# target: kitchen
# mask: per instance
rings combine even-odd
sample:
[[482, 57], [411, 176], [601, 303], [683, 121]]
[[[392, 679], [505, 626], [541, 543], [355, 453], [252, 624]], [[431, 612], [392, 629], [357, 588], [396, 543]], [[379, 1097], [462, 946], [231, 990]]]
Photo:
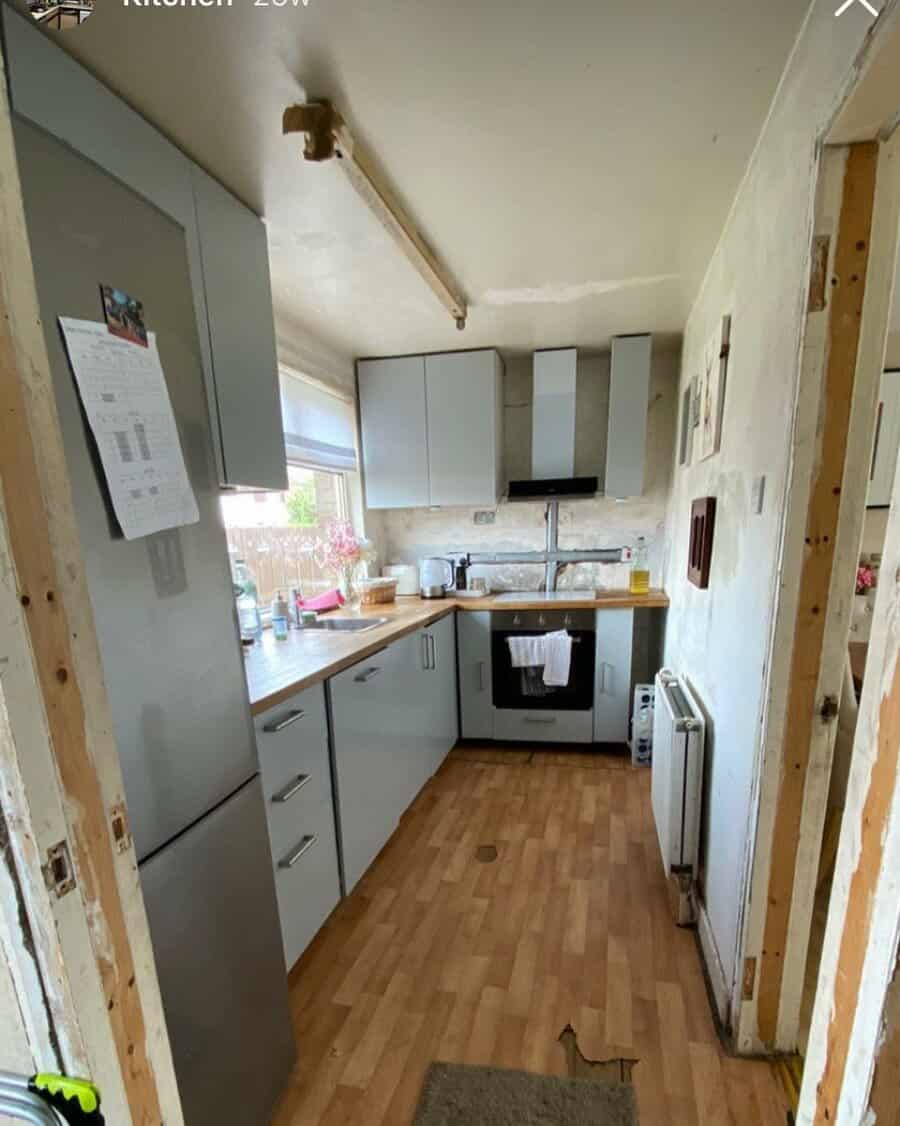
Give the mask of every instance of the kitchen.
[[[56, 619], [54, 691], [90, 691], [88, 737], [62, 777], [66, 786], [103, 774], [102, 805], [79, 796], [74, 817], [91, 817], [83, 836], [39, 823], [44, 891], [52, 900], [38, 946], [73, 925], [75, 901], [92, 893], [90, 850], [110, 848], [79, 950], [85, 991], [102, 982], [73, 1041], [47, 1034], [46, 1071], [79, 1070], [101, 1086], [107, 1121], [259, 1124], [452, 1122], [440, 1100], [461, 1098], [471, 1120], [495, 1071], [511, 1111], [526, 1121], [533, 1082], [571, 1093], [586, 1078], [597, 1105], [573, 1121], [710, 1122], [710, 1089], [732, 1123], [783, 1122], [791, 1094], [738, 1034], [741, 994], [755, 987], [741, 946], [755, 829], [756, 749], [770, 641], [768, 587], [777, 570], [787, 459], [755, 453], [779, 430], [747, 422], [749, 339], [731, 296], [711, 299], [686, 351], [673, 274], [655, 274], [587, 292], [602, 320], [569, 314], [585, 296], [496, 288], [449, 317], [405, 276], [383, 330], [360, 304], [355, 274], [340, 325], [360, 317], [359, 346], [350, 355], [306, 333], [293, 258], [316, 270], [313, 234], [285, 234], [286, 195], [251, 208], [179, 136], [90, 58], [4, 2], [0, 8], [12, 156], [25, 205], [17, 252], [35, 276], [27, 352], [44, 381], [22, 409], [38, 410], [59, 447], [42, 468], [68, 514], [54, 543], [71, 543], [63, 619]], [[52, 581], [13, 577], [16, 613], [38, 630], [44, 613], [63, 613]], [[279, 167], [302, 166], [289, 115], [333, 113], [327, 101], [287, 107]], [[61, 725], [64, 707], [37, 707], [20, 687], [8, 697], [13, 727], [36, 715]], [[362, 162], [339, 121], [325, 147]], [[786, 15], [771, 74], [779, 74], [793, 33]], [[382, 241], [385, 275], [410, 265]], [[360, 217], [337, 192], [352, 246]], [[23, 674], [0, 652], [3, 690]], [[132, 1061], [123, 1072], [107, 1049], [115, 1042]], [[759, 79], [759, 118], [773, 92]]]

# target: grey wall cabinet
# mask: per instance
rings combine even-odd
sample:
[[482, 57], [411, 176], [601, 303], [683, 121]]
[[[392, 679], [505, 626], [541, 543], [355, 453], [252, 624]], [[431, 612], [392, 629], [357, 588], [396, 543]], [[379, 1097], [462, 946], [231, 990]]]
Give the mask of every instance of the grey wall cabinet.
[[[222, 485], [267, 488], [286, 488], [286, 472], [265, 228], [261, 221], [200, 170], [171, 142], [8, 4], [0, 4], [12, 109], [88, 157], [184, 227], [218, 475]], [[148, 328], [154, 329], [153, 308], [145, 309]], [[97, 279], [98, 284], [117, 285], [117, 279]], [[97, 320], [103, 318], [98, 289]]]
[[364, 467], [366, 500], [369, 508], [382, 509], [427, 506], [429, 502], [429, 482], [425, 385], [425, 364], [423, 356], [391, 359], [359, 361], [357, 368], [362, 447]]
[[464, 611], [457, 615], [459, 690], [461, 721], [461, 734], [464, 738], [477, 739], [494, 739], [494, 711], [492, 701], [492, 674], [490, 612], [484, 611]]
[[360, 361], [357, 366], [366, 497], [369, 508], [395, 508], [452, 505], [494, 505], [502, 490], [502, 361], [494, 349], [469, 352]]
[[596, 742], [627, 742], [631, 704], [634, 611], [630, 609], [596, 611], [596, 651], [593, 737]]
[[255, 728], [287, 970], [293, 966], [340, 899], [341, 895], [324, 685], [315, 686], [255, 718]]
[[287, 478], [266, 232], [262, 222], [211, 177], [193, 165], [192, 171], [214, 375], [215, 408], [220, 432], [225, 481], [271, 489], [287, 489]]
[[494, 350], [429, 355], [425, 357], [430, 499], [432, 506], [494, 506], [502, 490], [502, 361]]
[[633, 336], [613, 337], [612, 342], [605, 495], [617, 499], [640, 496], [644, 489], [645, 456], [651, 363], [652, 341], [650, 334]]

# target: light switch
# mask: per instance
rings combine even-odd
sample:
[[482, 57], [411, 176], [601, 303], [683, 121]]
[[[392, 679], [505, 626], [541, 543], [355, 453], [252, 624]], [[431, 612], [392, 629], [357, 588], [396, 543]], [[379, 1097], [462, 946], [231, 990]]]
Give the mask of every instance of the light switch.
[[751, 509], [754, 514], [759, 515], [763, 512], [765, 495], [765, 488], [766, 478], [764, 474], [754, 479], [751, 498]]

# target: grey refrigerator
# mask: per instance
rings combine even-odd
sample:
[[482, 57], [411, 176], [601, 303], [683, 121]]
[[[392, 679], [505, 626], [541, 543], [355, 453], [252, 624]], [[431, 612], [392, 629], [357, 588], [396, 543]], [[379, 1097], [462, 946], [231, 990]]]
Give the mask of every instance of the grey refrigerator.
[[[74, 502], [163, 1001], [187, 1126], [260, 1126], [267, 1121], [295, 1058], [272, 866], [216, 479], [185, 239], [182, 228], [112, 177], [31, 124], [17, 120], [15, 133], [32, 255]], [[200, 522], [128, 542], [119, 531], [57, 323], [59, 315], [103, 322], [100, 285], [114, 286], [143, 302], [147, 328], [155, 332]]]

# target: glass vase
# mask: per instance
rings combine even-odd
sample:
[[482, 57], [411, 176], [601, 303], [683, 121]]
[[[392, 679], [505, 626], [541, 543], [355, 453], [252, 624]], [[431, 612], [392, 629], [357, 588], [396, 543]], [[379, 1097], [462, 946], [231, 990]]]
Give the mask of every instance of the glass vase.
[[344, 608], [351, 612], [359, 612], [362, 598], [362, 593], [357, 581], [358, 571], [358, 564], [345, 564], [340, 568], [338, 578], [338, 588], [344, 601]]

